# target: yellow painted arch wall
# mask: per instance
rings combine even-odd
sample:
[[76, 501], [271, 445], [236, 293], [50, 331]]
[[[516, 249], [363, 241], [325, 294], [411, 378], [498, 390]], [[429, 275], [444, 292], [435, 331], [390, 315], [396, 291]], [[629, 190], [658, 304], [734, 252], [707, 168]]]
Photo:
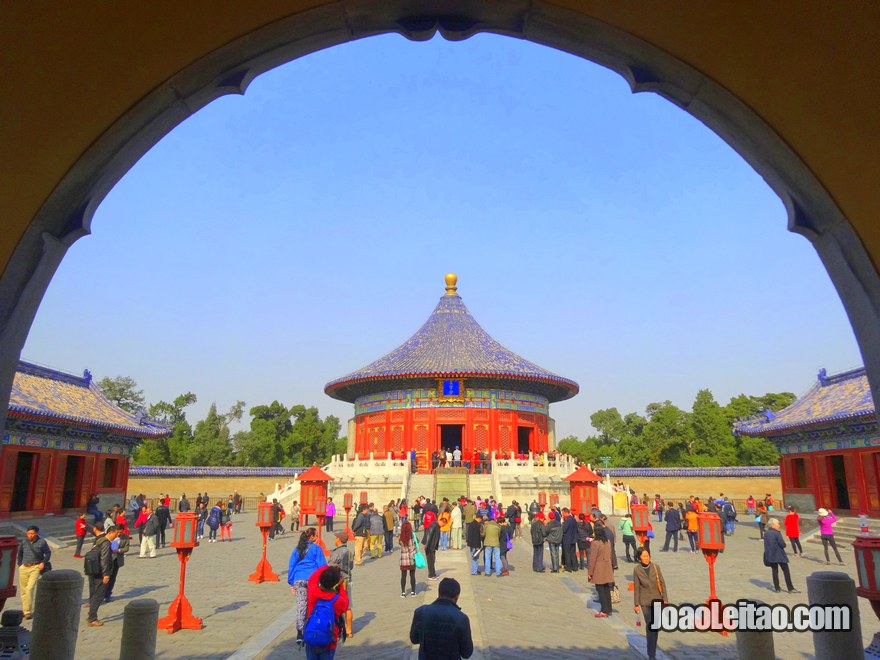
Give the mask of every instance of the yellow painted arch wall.
[[[880, 255], [880, 230], [874, 218], [880, 205], [880, 186], [876, 185], [880, 118], [880, 65], [880, 3], [757, 2], [748, 1], [700, 3], [642, 2], [582, 2], [561, 0], [554, 3], [618, 27], [670, 53], [728, 89], [767, 122], [805, 162], [851, 222], [876, 264]], [[263, 1], [259, 2], [41, 3], [9, 2], [0, 6], [0, 69], [4, 78], [0, 112], [0, 149], [2, 153], [0, 266], [4, 267], [29, 221], [74, 162], [116, 119], [158, 85], [211, 51], [262, 26], [308, 9], [337, 3], [318, 0]]]

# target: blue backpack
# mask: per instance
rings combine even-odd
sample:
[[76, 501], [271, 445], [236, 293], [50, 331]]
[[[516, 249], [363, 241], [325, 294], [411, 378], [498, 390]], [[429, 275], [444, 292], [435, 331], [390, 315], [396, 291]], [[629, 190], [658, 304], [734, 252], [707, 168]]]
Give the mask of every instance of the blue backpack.
[[331, 600], [318, 599], [313, 607], [312, 611], [305, 623], [303, 630], [303, 640], [308, 646], [325, 647], [333, 643], [335, 639], [335, 631], [336, 617], [333, 606], [340, 595], [336, 594]]

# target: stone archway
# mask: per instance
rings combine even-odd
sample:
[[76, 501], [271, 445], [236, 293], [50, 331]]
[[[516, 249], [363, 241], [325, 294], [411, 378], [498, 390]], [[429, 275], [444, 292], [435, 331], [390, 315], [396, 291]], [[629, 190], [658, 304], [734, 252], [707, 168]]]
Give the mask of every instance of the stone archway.
[[[758, 171], [786, 205], [790, 229], [810, 239], [827, 270], [849, 316], [871, 381], [880, 383], [880, 277], [847, 218], [807, 166], [768, 124], [728, 90], [677, 58], [627, 32], [589, 16], [539, 0], [416, 0], [398, 3], [385, 0], [341, 0], [270, 23], [202, 57], [169, 78], [129, 109], [76, 161], [33, 218], [0, 280], [0, 392], [9, 393], [17, 361], [47, 285], [71, 244], [89, 232], [92, 216], [107, 193], [139, 158], [183, 120], [223, 94], [242, 94], [255, 77], [270, 69], [320, 49], [379, 34], [398, 33], [412, 40], [426, 40], [438, 33], [454, 42], [484, 31], [504, 35], [563, 50], [612, 69], [625, 78], [634, 92], [654, 91], [708, 125]], [[0, 395], [0, 422], [4, 421], [8, 397]]]

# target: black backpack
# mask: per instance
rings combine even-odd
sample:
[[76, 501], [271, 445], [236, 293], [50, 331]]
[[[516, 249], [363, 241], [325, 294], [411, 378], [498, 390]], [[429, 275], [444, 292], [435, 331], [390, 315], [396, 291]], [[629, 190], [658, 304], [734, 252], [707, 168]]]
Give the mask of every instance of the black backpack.
[[97, 544], [84, 555], [84, 574], [88, 576], [97, 577], [101, 576], [102, 574], [100, 559], [100, 549]]

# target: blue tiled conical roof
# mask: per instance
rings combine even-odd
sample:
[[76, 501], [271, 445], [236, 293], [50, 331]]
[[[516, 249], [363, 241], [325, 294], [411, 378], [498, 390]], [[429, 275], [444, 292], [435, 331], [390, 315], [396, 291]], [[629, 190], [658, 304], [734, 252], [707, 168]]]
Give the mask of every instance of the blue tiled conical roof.
[[[478, 324], [456, 292], [454, 276], [448, 276], [453, 277], [451, 285], [423, 326], [403, 344], [381, 358], [357, 371], [332, 381], [325, 386], [325, 391], [330, 397], [353, 402], [356, 397], [368, 392], [401, 387], [400, 378], [449, 377], [474, 377], [518, 381], [518, 389], [528, 392], [534, 391], [548, 397], [551, 402], [567, 399], [578, 393], [579, 387], [576, 382], [550, 372], [512, 352], [497, 342]], [[364, 387], [371, 382], [374, 387]]]

